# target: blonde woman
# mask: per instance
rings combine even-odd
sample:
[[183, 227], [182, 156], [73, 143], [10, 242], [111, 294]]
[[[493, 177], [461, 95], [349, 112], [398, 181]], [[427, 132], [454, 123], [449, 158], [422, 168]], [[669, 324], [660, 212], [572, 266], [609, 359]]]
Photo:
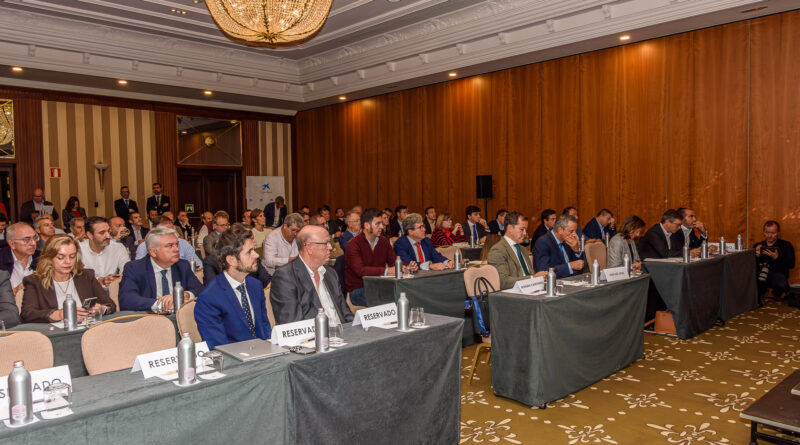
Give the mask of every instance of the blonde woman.
[[[109, 313], [116, 311], [116, 306], [96, 279], [93, 269], [84, 269], [81, 259], [81, 251], [76, 240], [66, 235], [55, 235], [46, 243], [40, 256], [36, 272], [23, 280], [24, 290], [21, 312], [22, 323], [39, 322], [56, 322], [64, 319], [62, 305], [68, 294], [78, 298], [77, 317], [79, 321], [98, 311]], [[85, 308], [83, 302], [89, 298], [97, 298], [90, 308]]]
[[254, 238], [257, 247], [262, 246], [264, 240], [268, 234], [272, 231], [272, 227], [266, 227], [266, 219], [265, 215], [262, 210], [256, 209], [252, 211], [250, 216], [252, 223], [252, 231]]

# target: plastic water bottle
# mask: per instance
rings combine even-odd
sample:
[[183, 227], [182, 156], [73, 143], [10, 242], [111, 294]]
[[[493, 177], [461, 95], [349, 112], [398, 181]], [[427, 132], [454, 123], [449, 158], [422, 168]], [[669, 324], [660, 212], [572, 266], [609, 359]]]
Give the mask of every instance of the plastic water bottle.
[[598, 285], [600, 276], [599, 264], [597, 259], [595, 259], [592, 264], [591, 277], [591, 284], [594, 285]]
[[180, 281], [176, 281], [173, 288], [173, 309], [176, 314], [182, 305], [183, 301], [184, 288], [182, 286]]
[[462, 257], [460, 249], [456, 249], [454, 255], [455, 270], [461, 270], [462, 268]]
[[66, 298], [63, 303], [62, 310], [63, 308], [63, 325], [65, 330], [70, 331], [77, 329], [77, 306], [71, 294], [67, 294]]
[[703, 240], [701, 246], [701, 258], [703, 259], [707, 259], [708, 257], [708, 242], [705, 240]]
[[401, 292], [397, 302], [398, 314], [398, 331], [409, 331], [409, 313], [410, 311], [409, 302], [406, 296], [405, 292]]
[[726, 246], [724, 237], [721, 237], [720, 240], [719, 251], [720, 249], [720, 254], [725, 254], [726, 252]]
[[315, 318], [315, 347], [317, 352], [327, 352], [329, 348], [329, 331], [328, 318], [323, 309], [319, 307], [318, 312]]
[[690, 261], [690, 253], [689, 246], [684, 245], [682, 249], [683, 261], [685, 263], [689, 263]]
[[23, 361], [15, 361], [13, 365], [13, 369], [8, 377], [9, 417], [10, 424], [14, 426], [20, 426], [34, 421], [33, 409], [31, 377], [29, 372], [25, 369]]
[[195, 347], [194, 343], [187, 332], [184, 332], [180, 341], [179, 341], [177, 349], [178, 353], [178, 383], [181, 385], [187, 385], [193, 383], [195, 379], [196, 364]]
[[549, 268], [547, 276], [547, 296], [551, 297], [556, 295], [555, 289], [556, 285], [556, 274], [554, 268]]
[[629, 254], [625, 253], [623, 259], [623, 264], [627, 272], [628, 276], [630, 276], [632, 268], [631, 261]]
[[585, 243], [586, 239], [584, 234], [581, 234], [580, 241], [580, 250], [582, 253], [585, 249]]
[[397, 255], [395, 262], [395, 278], [400, 280], [403, 276], [402, 267], [402, 262], [401, 258]]
[[609, 233], [605, 233], [604, 238], [604, 243], [607, 250], [609, 245], [610, 240], [610, 236]]

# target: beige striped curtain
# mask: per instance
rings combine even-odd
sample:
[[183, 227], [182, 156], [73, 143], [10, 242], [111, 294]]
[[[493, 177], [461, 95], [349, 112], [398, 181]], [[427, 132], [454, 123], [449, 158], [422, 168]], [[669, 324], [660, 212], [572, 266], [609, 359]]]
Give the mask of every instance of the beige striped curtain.
[[[89, 216], [114, 216], [113, 201], [120, 197], [119, 190], [123, 184], [130, 188], [132, 199], [136, 200], [141, 211], [152, 190], [151, 186], [156, 174], [154, 116], [153, 111], [71, 103], [42, 101], [45, 192], [48, 200], [52, 201], [59, 212], [63, 209], [69, 197], [76, 195]], [[110, 165], [105, 172], [104, 190], [100, 190], [99, 176], [95, 166], [98, 162]], [[50, 178], [50, 167], [61, 167], [62, 178]], [[96, 201], [99, 207], [94, 207]]]
[[291, 125], [287, 123], [269, 122], [259, 121], [259, 140], [260, 172], [261, 176], [283, 176], [286, 193], [285, 199], [289, 210], [292, 211], [292, 178], [291, 165], [292, 161], [291, 156]]

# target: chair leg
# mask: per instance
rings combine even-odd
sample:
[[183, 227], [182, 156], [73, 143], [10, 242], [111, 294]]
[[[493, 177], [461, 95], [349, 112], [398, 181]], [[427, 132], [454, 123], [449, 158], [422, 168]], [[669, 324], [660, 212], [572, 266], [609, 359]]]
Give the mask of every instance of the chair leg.
[[473, 380], [478, 360], [481, 350], [488, 347], [489, 358], [491, 353], [491, 345], [484, 343], [482, 343], [477, 346], [473, 360], [472, 365], [470, 372], [469, 383], [471, 385]]

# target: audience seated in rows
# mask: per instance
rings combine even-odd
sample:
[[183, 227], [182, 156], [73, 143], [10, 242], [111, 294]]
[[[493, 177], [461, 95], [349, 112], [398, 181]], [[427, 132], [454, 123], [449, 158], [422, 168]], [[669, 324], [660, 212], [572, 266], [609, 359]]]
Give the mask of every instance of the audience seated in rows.
[[557, 216], [556, 210], [551, 209], [546, 209], [541, 212], [541, 222], [534, 232], [531, 238], [530, 249], [533, 254], [536, 241], [542, 236], [548, 233], [554, 227]]
[[459, 222], [453, 226], [453, 219], [451, 215], [446, 212], [438, 217], [437, 222], [431, 237], [432, 243], [434, 247], [444, 247], [449, 246], [455, 243], [461, 243], [466, 241], [463, 227]]
[[420, 265], [428, 263], [431, 270], [442, 270], [453, 267], [450, 261], [438, 252], [436, 251], [430, 238], [426, 237], [425, 232], [425, 228], [422, 215], [415, 213], [410, 213], [402, 222], [404, 236], [400, 237], [393, 245], [393, 249], [397, 256], [401, 258], [403, 262], [408, 264], [415, 262]]
[[487, 259], [488, 264], [496, 268], [500, 278], [501, 289], [508, 289], [513, 288], [515, 282], [533, 276], [546, 275], [546, 272], [535, 273], [527, 252], [522, 250], [520, 243], [526, 238], [528, 226], [528, 218], [520, 212], [512, 211], [506, 213], [504, 222], [505, 232], [503, 239], [498, 242], [490, 249]]
[[45, 244], [50, 238], [56, 234], [53, 218], [49, 215], [43, 215], [38, 217], [34, 220], [33, 227], [38, 235], [39, 239], [37, 243], [36, 250], [41, 252]]
[[343, 252], [346, 248], [346, 247], [350, 240], [351, 240], [360, 233], [361, 222], [361, 213], [355, 210], [351, 210], [346, 213], [345, 220], [346, 228], [339, 237], [339, 245]]
[[266, 218], [262, 210], [258, 209], [254, 209], [251, 213], [252, 230], [254, 237], [254, 241], [257, 247], [258, 248], [263, 246], [263, 242], [267, 235], [273, 230], [272, 227], [266, 227]]
[[298, 253], [298, 249], [295, 240], [297, 235], [304, 225], [301, 215], [294, 213], [286, 216], [284, 223], [280, 228], [272, 231], [265, 239], [263, 243], [262, 256], [262, 262], [265, 269], [273, 276], [276, 268], [285, 264], [297, 257]]
[[505, 226], [504, 221], [505, 217], [508, 212], [506, 209], [501, 209], [496, 212], [496, 218], [488, 223], [489, 230], [491, 234], [504, 235], [505, 231]]
[[[222, 269], [217, 261], [217, 257], [212, 255], [207, 255], [203, 260], [203, 284], [207, 286], [218, 274], [222, 273]], [[259, 280], [264, 288], [270, 284], [272, 278], [269, 272], [264, 267], [261, 261], [257, 261], [257, 266], [256, 271], [250, 273], [250, 276]], [[241, 223], [234, 223], [230, 230], [236, 229], [238, 231], [248, 230], [252, 232], [251, 228]], [[218, 251], [221, 245], [219, 238], [215, 247], [215, 251]]]
[[230, 227], [230, 218], [228, 213], [224, 211], [217, 211], [214, 215], [212, 226], [212, 230], [204, 239], [202, 244], [205, 255], [215, 255], [215, 245], [219, 235], [227, 231]]
[[477, 206], [468, 206], [465, 211], [467, 220], [461, 224], [464, 230], [464, 235], [468, 241], [473, 240], [475, 244], [483, 243], [489, 233], [489, 228], [486, 220], [481, 217], [480, 210]]
[[678, 257], [682, 256], [682, 249], [684, 244], [673, 238], [673, 234], [679, 231], [682, 225], [682, 217], [675, 209], [670, 209], [663, 213], [660, 223], [652, 226], [645, 234], [639, 243], [639, 254], [642, 259], [653, 258], [661, 258]]
[[11, 225], [6, 229], [8, 245], [0, 250], [0, 269], [4, 270], [10, 274], [10, 282], [14, 293], [21, 289], [23, 278], [34, 273], [37, 267], [38, 260], [40, 252], [35, 249], [39, 240], [38, 235], [30, 225], [24, 222], [21, 222]]
[[437, 212], [435, 207], [430, 206], [425, 209], [424, 217], [425, 216], [424, 222], [425, 226], [426, 234], [431, 236], [436, 227], [437, 219]]
[[112, 240], [108, 222], [103, 217], [92, 217], [87, 220], [86, 228], [87, 232], [87, 239], [80, 244], [81, 255], [83, 263], [86, 267], [93, 270], [96, 277], [102, 286], [108, 286], [115, 277], [122, 272], [125, 266], [130, 260], [129, 252], [121, 243]]
[[12, 328], [20, 323], [19, 309], [16, 303], [15, 295], [11, 286], [9, 273], [4, 270], [0, 270], [0, 319], [8, 330]]
[[624, 266], [624, 255], [628, 254], [631, 264], [632, 270], [637, 271], [641, 271], [641, 261], [636, 244], [636, 241], [642, 237], [644, 230], [646, 226], [644, 221], [636, 215], [632, 215], [627, 217], [622, 223], [618, 232], [610, 239], [607, 250], [607, 268]]
[[607, 234], [611, 239], [616, 233], [614, 214], [609, 209], [601, 209], [597, 214], [597, 216], [588, 222], [583, 229], [583, 233], [587, 241], [592, 240], [597, 240], [604, 241]]
[[576, 218], [566, 213], [557, 218], [554, 227], [547, 236], [542, 236], [536, 241], [534, 249], [534, 268], [537, 272], [546, 271], [554, 267], [557, 278], [563, 278], [581, 273], [585, 265], [585, 252], [578, 252], [580, 249], [578, 236], [576, 232], [578, 225]]
[[[157, 227], [172, 230], [176, 236], [179, 250], [179, 255], [180, 259], [189, 262], [194, 261], [194, 265], [196, 269], [203, 269], [202, 260], [197, 256], [196, 252], [187, 241], [182, 238], [178, 237], [180, 234], [174, 227], [173, 222], [167, 216], [161, 215], [159, 223]], [[142, 243], [137, 247], [135, 259], [142, 259], [148, 255], [149, 247], [146, 246], [146, 243]]]

